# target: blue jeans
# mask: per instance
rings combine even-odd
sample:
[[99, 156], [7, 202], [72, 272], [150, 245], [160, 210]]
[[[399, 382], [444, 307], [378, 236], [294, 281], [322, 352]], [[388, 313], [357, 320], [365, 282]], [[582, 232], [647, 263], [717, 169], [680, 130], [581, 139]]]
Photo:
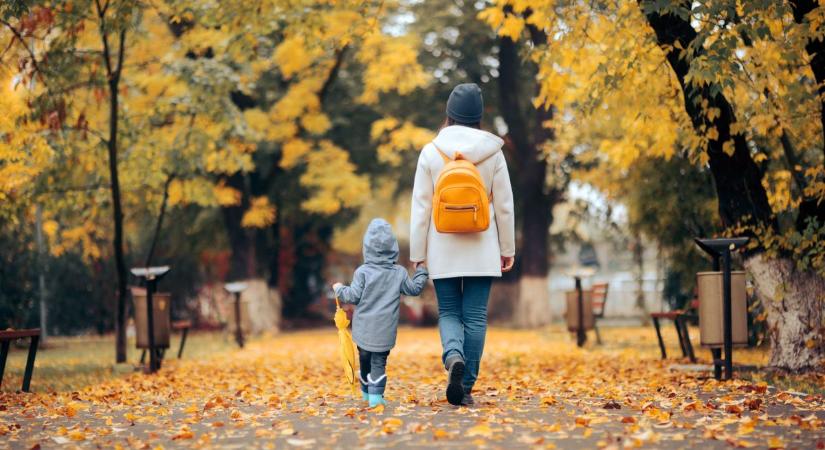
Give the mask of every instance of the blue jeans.
[[433, 280], [438, 301], [439, 317], [439, 329], [443, 351], [441, 360], [445, 362], [447, 357], [457, 353], [465, 360], [465, 370], [462, 383], [466, 391], [471, 390], [476, 381], [478, 374], [485, 341], [487, 322], [487, 308], [491, 285], [492, 277], [458, 277], [454, 278], [438, 279]]

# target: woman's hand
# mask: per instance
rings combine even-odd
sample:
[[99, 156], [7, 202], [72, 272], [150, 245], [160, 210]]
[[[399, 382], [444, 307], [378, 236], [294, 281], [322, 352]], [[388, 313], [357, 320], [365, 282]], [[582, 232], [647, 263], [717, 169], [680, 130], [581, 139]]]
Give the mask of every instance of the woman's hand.
[[512, 256], [501, 256], [501, 271], [504, 272], [508, 272], [513, 268], [514, 262], [514, 257]]
[[332, 285], [333, 292], [337, 292], [340, 287], [343, 287], [343, 284], [339, 282], [337, 282]]

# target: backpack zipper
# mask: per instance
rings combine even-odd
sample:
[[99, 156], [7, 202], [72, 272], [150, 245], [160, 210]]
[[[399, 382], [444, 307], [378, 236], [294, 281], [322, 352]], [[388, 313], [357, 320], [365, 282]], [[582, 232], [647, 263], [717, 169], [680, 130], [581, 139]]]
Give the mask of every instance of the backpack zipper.
[[472, 209], [473, 211], [473, 221], [476, 222], [477, 218], [478, 207], [475, 205], [445, 205], [445, 210], [458, 211], [466, 211]]

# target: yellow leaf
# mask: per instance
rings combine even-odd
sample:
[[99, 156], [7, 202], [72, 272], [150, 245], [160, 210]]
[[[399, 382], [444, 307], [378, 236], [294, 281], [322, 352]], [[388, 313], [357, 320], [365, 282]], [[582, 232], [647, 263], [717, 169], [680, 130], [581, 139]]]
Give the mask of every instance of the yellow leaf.
[[257, 228], [263, 228], [274, 223], [276, 211], [274, 206], [270, 205], [268, 197], [263, 196], [252, 199], [250, 207], [244, 214], [241, 223], [242, 227]]
[[502, 25], [498, 32], [500, 36], [510, 37], [514, 41], [518, 41], [520, 37], [521, 33], [524, 28], [524, 20], [517, 16], [512, 14], [508, 14], [504, 20]]
[[69, 431], [68, 436], [69, 438], [74, 441], [82, 441], [86, 439], [85, 433], [81, 430], [74, 430], [70, 432]]
[[477, 436], [490, 437], [494, 434], [491, 428], [488, 424], [484, 423], [480, 424], [474, 426], [467, 430], [466, 436], [470, 437]]

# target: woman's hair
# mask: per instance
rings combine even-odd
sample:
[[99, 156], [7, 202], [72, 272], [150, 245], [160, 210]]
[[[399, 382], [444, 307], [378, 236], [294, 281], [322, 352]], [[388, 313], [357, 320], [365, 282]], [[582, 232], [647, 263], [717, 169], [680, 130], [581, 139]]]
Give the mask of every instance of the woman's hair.
[[480, 122], [470, 123], [462, 123], [457, 121], [450, 117], [446, 117], [440, 128], [441, 129], [450, 126], [455, 125], [459, 125], [471, 128], [482, 129]]

